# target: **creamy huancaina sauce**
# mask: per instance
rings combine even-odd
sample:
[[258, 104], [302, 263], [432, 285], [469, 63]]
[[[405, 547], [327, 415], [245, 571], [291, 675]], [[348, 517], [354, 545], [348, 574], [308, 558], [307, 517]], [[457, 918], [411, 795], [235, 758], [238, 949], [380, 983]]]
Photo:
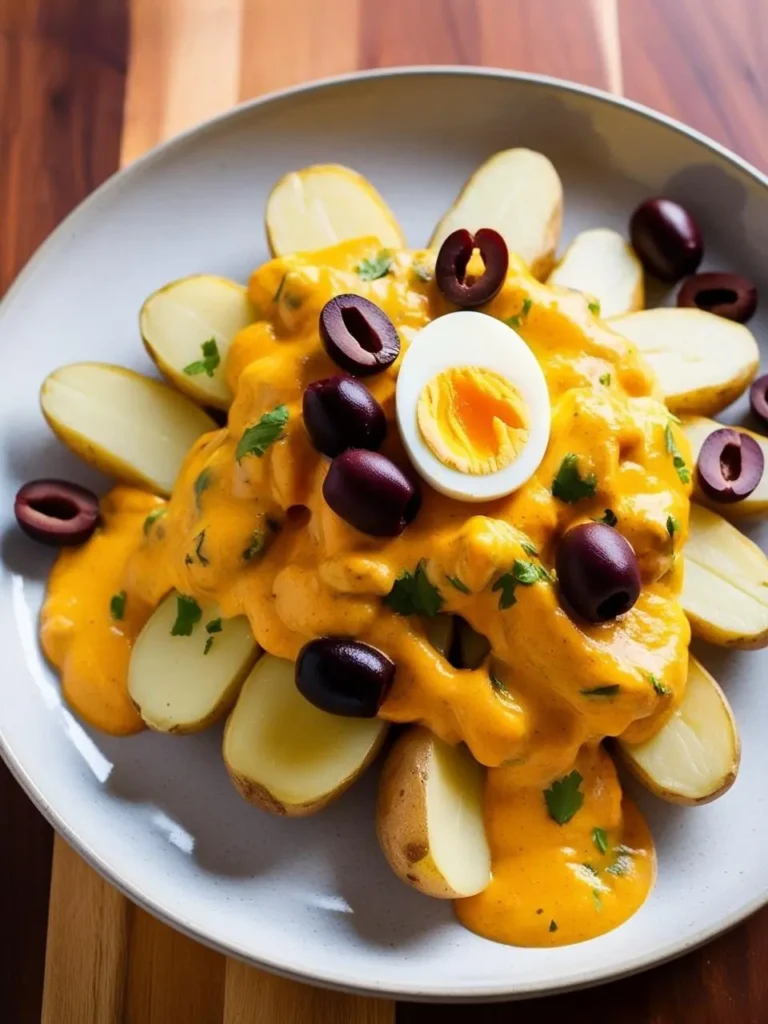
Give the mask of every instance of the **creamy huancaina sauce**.
[[[167, 508], [158, 498], [120, 486], [103, 499], [103, 525], [82, 549], [62, 552], [52, 574], [42, 618], [42, 641], [48, 657], [60, 668], [65, 696], [87, 721], [111, 733], [131, 733], [142, 725], [126, 694], [126, 670], [132, 643], [151, 612], [170, 590], [217, 601], [224, 616], [247, 615], [258, 643], [269, 653], [294, 660], [305, 641], [320, 635], [357, 636], [386, 652], [397, 664], [395, 684], [380, 714], [394, 723], [422, 722], [449, 743], [463, 742], [487, 769], [485, 813], [494, 877], [486, 892], [456, 904], [461, 922], [483, 935], [509, 943], [542, 946], [581, 941], [616, 927], [640, 906], [654, 881], [654, 845], [640, 813], [622, 794], [612, 761], [600, 744], [606, 736], [641, 741], [657, 731], [682, 697], [690, 630], [679, 603], [683, 566], [675, 554], [686, 538], [689, 500], [670, 453], [669, 435], [690, 465], [688, 443], [659, 398], [654, 380], [633, 349], [591, 314], [584, 296], [542, 286], [513, 258], [504, 287], [484, 311], [497, 318], [519, 317], [519, 329], [545, 372], [553, 408], [550, 448], [534, 477], [517, 492], [494, 502], [469, 506], [423, 487], [423, 506], [414, 523], [396, 540], [364, 536], [335, 515], [324, 502], [321, 487], [329, 462], [313, 449], [301, 419], [302, 392], [308, 383], [338, 372], [318, 341], [318, 314], [330, 297], [347, 291], [363, 294], [389, 313], [406, 348], [414, 332], [448, 309], [428, 274], [435, 258], [426, 252], [397, 252], [388, 275], [365, 283], [354, 268], [380, 248], [373, 238], [318, 252], [273, 259], [253, 274], [248, 290], [261, 318], [234, 338], [225, 369], [234, 397], [227, 427], [200, 438], [186, 458]], [[550, 570], [559, 536], [572, 524], [601, 516], [610, 508], [639, 559], [644, 588], [635, 607], [615, 621], [594, 625], [569, 618], [551, 581], [517, 588], [515, 605], [502, 610], [492, 584], [533, 546]], [[490, 660], [474, 671], [453, 668], [428, 642], [423, 618], [399, 615], [383, 602], [401, 572], [413, 572], [422, 558], [447, 612], [459, 614], [491, 642]], [[245, 430], [280, 404], [290, 410], [284, 436], [259, 457], [235, 458], [235, 450]], [[552, 482], [568, 453], [598, 482], [594, 497], [569, 504], [552, 497]], [[401, 465], [408, 464], [393, 420], [397, 365], [365, 381], [384, 408], [391, 426], [383, 451]], [[565, 825], [552, 819], [543, 791], [577, 769], [583, 804]], [[110, 614], [110, 597], [125, 592], [125, 616], [117, 623]], [[459, 578], [471, 593], [458, 591], [447, 578]], [[680, 525], [670, 537], [669, 516]]]

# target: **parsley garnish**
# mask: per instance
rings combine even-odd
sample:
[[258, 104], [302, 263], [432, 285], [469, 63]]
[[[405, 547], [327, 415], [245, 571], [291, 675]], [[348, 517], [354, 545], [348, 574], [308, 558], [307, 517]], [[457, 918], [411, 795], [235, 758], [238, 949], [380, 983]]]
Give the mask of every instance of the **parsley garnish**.
[[171, 635], [176, 636], [190, 636], [194, 628], [200, 620], [202, 616], [202, 610], [194, 597], [188, 596], [181, 594], [177, 594], [177, 616], [174, 624], [171, 630]]
[[201, 504], [201, 494], [210, 487], [212, 482], [212, 477], [210, 469], [204, 468], [200, 473], [195, 480], [193, 487], [197, 509], [200, 510]]
[[670, 422], [665, 426], [665, 445], [667, 453], [671, 454], [673, 458], [673, 464], [682, 483], [686, 484], [690, 482], [691, 474], [676, 444]]
[[247, 454], [262, 457], [270, 446], [284, 436], [284, 429], [289, 417], [287, 405], [281, 404], [271, 411], [263, 414], [257, 424], [246, 429], [239, 442], [236, 451], [236, 458], [239, 463]]
[[201, 343], [201, 347], [203, 358], [193, 362], [184, 367], [183, 372], [187, 375], [193, 376], [204, 373], [209, 377], [213, 377], [216, 370], [220, 364], [221, 360], [217, 343], [214, 337]]
[[167, 506], [163, 506], [154, 509], [148, 514], [144, 521], [143, 528], [143, 532], [145, 536], [148, 536], [152, 526], [155, 521], [167, 513]]
[[260, 530], [256, 530], [253, 535], [250, 544], [244, 550], [241, 557], [246, 561], [250, 561], [263, 552], [266, 545], [266, 540], [264, 532]]
[[553, 919], [552, 919], [549, 924], [549, 929], [548, 929], [550, 933], [556, 932], [558, 930], [558, 926], [555, 920]]
[[196, 542], [195, 553], [201, 565], [206, 566], [208, 565], [210, 560], [203, 554], [202, 549], [205, 539], [206, 530], [204, 528], [195, 538]]
[[592, 833], [593, 841], [598, 850], [602, 854], [606, 854], [608, 850], [609, 846], [607, 834], [605, 830], [599, 827], [594, 827]]
[[387, 275], [391, 268], [393, 260], [392, 254], [389, 250], [383, 249], [375, 257], [363, 259], [357, 267], [356, 270], [361, 280], [366, 281], [372, 281], [383, 277]]
[[597, 481], [595, 475], [591, 473], [582, 478], [579, 472], [577, 455], [573, 453], [568, 453], [563, 460], [552, 485], [552, 492], [553, 496], [569, 504], [575, 503], [584, 498], [590, 498], [594, 496], [597, 488]]
[[599, 384], [606, 386], [610, 386], [612, 377], [610, 373], [603, 373], [599, 378]]
[[113, 620], [124, 620], [126, 599], [127, 595], [125, 590], [113, 595], [110, 601], [110, 613]]
[[443, 604], [443, 599], [438, 588], [431, 583], [426, 573], [425, 560], [421, 560], [413, 573], [405, 571], [398, 577], [390, 593], [384, 598], [384, 602], [400, 615], [423, 614], [431, 617], [439, 613]]
[[212, 634], [221, 632], [223, 627], [222, 624], [222, 620], [220, 617], [210, 621], [206, 624], [205, 628], [207, 633]]
[[550, 788], [544, 791], [545, 800], [551, 818], [559, 824], [563, 825], [570, 821], [582, 806], [584, 798], [579, 788], [583, 780], [582, 775], [575, 769], [568, 775], [561, 779], [554, 782]]
[[672, 538], [676, 532], [680, 530], [680, 522], [674, 515], [668, 515], [666, 522], [666, 528], [669, 535]]
[[607, 525], [615, 528], [618, 522], [618, 519], [612, 509], [605, 509], [603, 516], [595, 519], [593, 521]]
[[450, 576], [446, 576], [447, 579], [452, 586], [457, 590], [462, 593], [467, 595], [471, 593], [470, 589], [457, 577]]
[[657, 695], [662, 696], [666, 696], [671, 692], [669, 688], [660, 682], [656, 675], [652, 673], [649, 673], [649, 679]]
[[618, 684], [612, 684], [589, 689], [581, 689], [580, 693], [585, 696], [592, 697], [610, 697], [614, 696], [618, 693], [620, 688]]
[[214, 637], [209, 636], [206, 640], [204, 647], [203, 654], [206, 655], [208, 654], [212, 646], [214, 641]]
[[520, 542], [523, 551], [531, 557], [538, 557], [538, 551], [535, 546], [531, 543], [527, 541]]
[[599, 316], [601, 311], [601, 304], [597, 299], [588, 303], [588, 308], [595, 316]]
[[550, 582], [551, 578], [546, 569], [532, 562], [521, 560], [515, 560], [511, 571], [507, 572], [497, 579], [492, 588], [493, 593], [500, 590], [499, 609], [505, 610], [514, 605], [517, 599], [515, 593], [517, 585], [531, 586], [538, 582]]
[[521, 311], [520, 313], [509, 317], [503, 322], [508, 325], [516, 328], [522, 326], [528, 315], [533, 305], [533, 301], [530, 297], [526, 297], [523, 301]]

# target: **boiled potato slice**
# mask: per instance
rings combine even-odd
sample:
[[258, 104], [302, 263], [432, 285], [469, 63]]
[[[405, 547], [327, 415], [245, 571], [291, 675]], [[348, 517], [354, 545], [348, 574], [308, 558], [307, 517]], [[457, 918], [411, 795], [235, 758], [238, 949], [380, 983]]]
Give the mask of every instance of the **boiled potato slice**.
[[754, 336], [745, 326], [698, 309], [684, 308], [660, 308], [631, 313], [611, 319], [609, 326], [635, 344], [657, 375], [666, 403], [673, 412], [681, 414], [715, 415], [739, 397], [754, 377], [759, 363], [759, 352]]
[[718, 514], [693, 503], [690, 512], [689, 536], [685, 549], [685, 575], [681, 602], [695, 634], [705, 640], [717, 645], [748, 649], [762, 648], [768, 645], [768, 560], [759, 547]]
[[619, 233], [607, 228], [599, 228], [585, 231], [577, 235], [548, 279], [548, 283], [566, 287], [583, 292], [597, 300], [599, 307], [599, 314], [604, 318], [642, 309], [644, 302], [644, 280], [642, 266], [630, 245]]
[[[752, 515], [765, 514], [768, 510], [768, 438], [740, 427], [734, 427], [739, 431], [752, 437], [760, 446], [763, 451], [765, 462], [765, 469], [760, 483], [748, 497], [738, 502], [716, 504], [706, 497], [701, 488], [696, 485], [694, 499], [699, 503], [713, 508], [729, 518], [739, 518]], [[720, 429], [724, 425], [705, 417], [683, 417], [682, 427], [691, 445], [693, 457], [695, 463], [705, 439], [714, 431]]]
[[184, 396], [162, 383], [122, 367], [98, 363], [78, 363], [61, 367], [44, 379], [40, 396], [42, 412], [54, 433], [77, 454], [94, 467], [129, 483], [148, 488], [161, 495], [169, 495], [183, 459], [200, 434], [217, 429], [212, 419]]
[[294, 663], [267, 655], [260, 659], [249, 675], [226, 725], [223, 748], [224, 760], [234, 784], [244, 798], [268, 812], [293, 816], [304, 816], [318, 811], [346, 790], [373, 760], [382, 745], [388, 726], [382, 719], [349, 718], [331, 715], [313, 706], [300, 694], [294, 683]]
[[286, 175], [278, 181], [267, 200], [266, 213], [266, 231], [271, 252], [276, 256], [325, 248], [347, 240], [370, 236], [378, 238], [384, 248], [404, 248], [405, 239], [392, 212], [371, 183], [355, 171], [340, 165], [312, 165]]
[[490, 855], [483, 823], [483, 770], [464, 747], [451, 747], [422, 727], [413, 727], [401, 736], [388, 755], [380, 782], [377, 810], [377, 830], [382, 850], [397, 876], [423, 893], [438, 898], [457, 898], [473, 895], [485, 889], [490, 880]]
[[516, 148], [497, 153], [477, 169], [465, 185], [454, 204], [438, 225], [430, 242], [430, 248], [438, 249], [447, 236], [459, 228], [465, 228], [473, 232], [482, 227], [493, 227], [504, 237], [510, 251], [519, 255], [529, 264], [532, 274], [543, 281], [551, 270], [561, 230], [563, 200], [562, 183], [551, 161], [542, 154], [525, 148]]
[[[187, 277], [169, 284], [152, 294], [144, 303], [140, 312], [140, 330], [148, 352], [164, 376], [180, 390], [202, 404], [227, 409], [232, 400], [232, 394], [226, 382], [224, 370], [228, 345], [236, 333], [256, 320], [256, 312], [243, 286], [226, 278], [202, 274]], [[202, 344], [214, 341], [218, 364], [207, 372], [193, 372], [204, 364]]]
[[171, 634], [177, 615], [177, 596], [175, 592], [164, 599], [142, 629], [132, 650], [128, 675], [129, 694], [144, 722], [151, 728], [161, 732], [190, 733], [206, 728], [232, 706], [243, 680], [260, 653], [246, 617], [222, 619], [218, 606], [212, 602], [199, 602], [202, 615], [190, 636]]
[[731, 708], [718, 684], [693, 656], [689, 656], [687, 686], [682, 702], [657, 734], [642, 744], [634, 745], [620, 742], [620, 747], [627, 764], [649, 790], [663, 799], [680, 804], [699, 804], [709, 802], [724, 794], [735, 781], [740, 761], [740, 742]]

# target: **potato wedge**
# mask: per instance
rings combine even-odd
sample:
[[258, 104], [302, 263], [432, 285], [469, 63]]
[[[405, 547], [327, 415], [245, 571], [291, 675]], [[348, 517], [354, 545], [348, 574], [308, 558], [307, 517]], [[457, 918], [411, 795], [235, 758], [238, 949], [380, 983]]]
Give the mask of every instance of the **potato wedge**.
[[347, 789], [374, 759], [384, 740], [389, 725], [381, 719], [346, 718], [327, 714], [306, 701], [294, 684], [294, 663], [267, 655], [259, 660], [246, 680], [226, 726], [223, 745], [224, 760], [234, 784], [244, 798], [264, 810], [288, 816], [305, 816], [320, 810]]
[[401, 736], [388, 755], [380, 782], [377, 809], [377, 832], [382, 849], [396, 876], [424, 894], [439, 898], [460, 898], [481, 892], [490, 883], [490, 855], [483, 822], [484, 771], [464, 747], [451, 747], [422, 727], [413, 727]]
[[680, 414], [715, 415], [740, 396], [755, 376], [759, 362], [759, 352], [754, 336], [745, 326], [698, 309], [686, 308], [658, 308], [627, 314], [610, 320], [611, 328], [635, 344], [657, 375], [665, 400], [671, 411]]
[[171, 632], [177, 616], [177, 596], [175, 592], [164, 599], [142, 629], [132, 650], [128, 675], [128, 692], [141, 717], [150, 728], [162, 732], [185, 734], [203, 730], [231, 708], [243, 681], [260, 653], [247, 619], [243, 616], [225, 620], [214, 602], [199, 602], [203, 615], [190, 636], [174, 636]]
[[[201, 404], [227, 410], [233, 397], [225, 378], [225, 361], [229, 343], [238, 331], [256, 320], [257, 314], [243, 286], [231, 280], [213, 275], [201, 274], [174, 281], [155, 292], [146, 299], [140, 311], [140, 330], [145, 346], [161, 373], [182, 392]], [[203, 370], [203, 343], [214, 341], [219, 364], [207, 371]]]
[[[717, 504], [709, 500], [694, 480], [694, 500], [715, 510], [729, 519], [736, 519], [754, 515], [765, 515], [768, 511], [768, 438], [741, 427], [733, 427], [741, 432], [749, 435], [758, 443], [763, 451], [765, 462], [765, 469], [762, 479], [754, 491], [746, 499], [728, 504]], [[702, 446], [707, 437], [714, 431], [722, 428], [723, 424], [709, 418], [692, 416], [682, 418], [682, 427], [691, 445], [695, 464]]]
[[546, 282], [584, 292], [599, 303], [599, 315], [605, 318], [642, 309], [644, 304], [644, 282], [643, 269], [631, 246], [622, 235], [608, 228], [598, 228], [582, 232], [576, 236]]
[[439, 223], [430, 242], [430, 248], [438, 249], [447, 236], [456, 229], [465, 228], [473, 232], [482, 227], [493, 227], [503, 235], [510, 251], [516, 253], [528, 263], [532, 274], [543, 281], [552, 269], [562, 223], [563, 194], [561, 181], [551, 161], [542, 154], [523, 147], [500, 152], [491, 157], [473, 173], [451, 208]]
[[99, 363], [77, 363], [62, 367], [46, 377], [41, 388], [40, 399], [43, 415], [56, 436], [85, 461], [101, 471], [129, 483], [148, 488], [158, 494], [169, 496], [183, 459], [194, 442], [202, 433], [217, 429], [214, 421], [187, 398], [164, 384], [122, 367]]
[[351, 239], [370, 236], [377, 237], [385, 248], [404, 248], [404, 236], [392, 212], [372, 184], [359, 173], [340, 165], [325, 164], [312, 166], [287, 174], [277, 182], [267, 200], [266, 213], [266, 228], [269, 247], [274, 256], [288, 255], [295, 252], [317, 250]]
[[632, 745], [619, 741], [619, 747], [629, 768], [652, 793], [669, 802], [687, 805], [707, 803], [724, 794], [735, 781], [740, 761], [740, 742], [733, 714], [725, 696], [714, 679], [693, 656], [689, 656], [687, 686], [682, 702], [657, 734], [642, 744]]
[[692, 504], [690, 512], [689, 538], [685, 547], [685, 575], [681, 602], [695, 635], [716, 645], [746, 649], [756, 649], [768, 646], [768, 560], [762, 550], [725, 519], [711, 510]]

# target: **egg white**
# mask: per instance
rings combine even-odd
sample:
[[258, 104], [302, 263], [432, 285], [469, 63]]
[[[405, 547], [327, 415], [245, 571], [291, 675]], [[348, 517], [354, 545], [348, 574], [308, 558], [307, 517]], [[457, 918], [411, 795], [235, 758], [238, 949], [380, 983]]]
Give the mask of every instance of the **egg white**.
[[[533, 475], [544, 457], [550, 435], [551, 411], [548, 390], [543, 372], [531, 350], [519, 334], [500, 320], [476, 311], [460, 311], [441, 316], [416, 333], [402, 360], [396, 385], [396, 414], [401, 437], [414, 467], [433, 488], [449, 497], [468, 502], [486, 501], [504, 496], [518, 489]], [[450, 368], [468, 366], [494, 371], [510, 381], [517, 389], [526, 403], [529, 417], [529, 438], [519, 457], [509, 465], [495, 472], [481, 475], [467, 474], [446, 465], [435, 456], [421, 435], [417, 421], [417, 407], [423, 388], [440, 373]]]

